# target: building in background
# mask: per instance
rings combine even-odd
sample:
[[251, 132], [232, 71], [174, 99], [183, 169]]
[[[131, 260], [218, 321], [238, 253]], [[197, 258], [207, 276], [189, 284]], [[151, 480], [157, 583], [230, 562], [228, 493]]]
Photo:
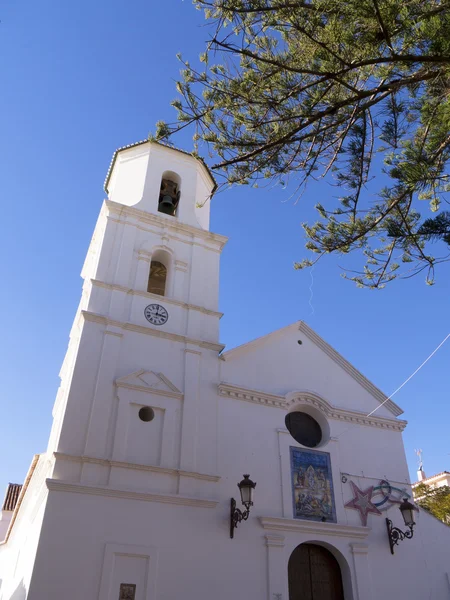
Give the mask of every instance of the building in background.
[[422, 470], [421, 474], [423, 474], [423, 478], [412, 484], [413, 493], [421, 483], [431, 489], [443, 488], [442, 487], [446, 486], [450, 487], [450, 472], [444, 471], [435, 475], [427, 478]]
[[[203, 162], [184, 152], [153, 142], [142, 142], [116, 151], [105, 183], [106, 195], [82, 271], [83, 288], [61, 372], [61, 381], [53, 411], [53, 422], [47, 450], [34, 457], [0, 545], [0, 600], [15, 600], [359, 600], [397, 598], [441, 600], [449, 595], [450, 530], [421, 510], [412, 536], [391, 547], [387, 526], [406, 529], [398, 506], [412, 496], [402, 437], [401, 409], [302, 321], [225, 352], [219, 338], [219, 260], [227, 238], [209, 231], [210, 199], [216, 183]], [[238, 480], [245, 502], [253, 491], [253, 503], [240, 504]]]

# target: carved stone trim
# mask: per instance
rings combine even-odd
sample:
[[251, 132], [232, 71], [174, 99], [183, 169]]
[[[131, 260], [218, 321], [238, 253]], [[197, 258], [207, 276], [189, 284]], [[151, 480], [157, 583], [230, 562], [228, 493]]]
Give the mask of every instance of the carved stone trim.
[[218, 500], [213, 500], [167, 494], [162, 494], [127, 490], [88, 485], [84, 484], [63, 482], [55, 479], [46, 479], [47, 488], [51, 491], [55, 491], [95, 495], [138, 500], [143, 501], [164, 503], [202, 508], [214, 508], [218, 505]]
[[246, 401], [273, 407], [285, 408], [285, 398], [281, 396], [278, 396], [254, 390], [243, 388], [230, 384], [224, 383], [220, 383], [218, 387], [220, 397], [221, 396]]
[[[96, 322], [100, 324], [116, 326], [123, 329], [167, 339], [192, 344], [219, 352], [223, 351], [224, 345], [211, 342], [193, 339], [186, 336], [181, 335], [155, 329], [148, 327], [127, 322], [127, 323], [114, 320], [102, 315], [83, 310], [80, 315], [87, 321]], [[160, 299], [162, 297], [156, 296]]]
[[285, 537], [283, 536], [272, 534], [266, 534], [265, 537], [266, 543], [264, 544], [268, 547], [280, 547], [278, 548], [284, 547], [285, 543]]
[[191, 478], [211, 482], [218, 482], [221, 478], [220, 476], [168, 468], [151, 465], [146, 465], [138, 463], [134, 463], [110, 460], [91, 457], [85, 455], [81, 456], [76, 456], [58, 452], [54, 452], [55, 458], [75, 462], [97, 464], [101, 466], [123, 468], [145, 471]]
[[[141, 370], [119, 378], [115, 380], [115, 385], [118, 387], [134, 390], [157, 395], [176, 398], [183, 399], [183, 393], [168, 379], [161, 373], [157, 373], [143, 369]], [[140, 377], [147, 374], [153, 375], [162, 383], [166, 386], [166, 389], [161, 389], [153, 387]]]
[[168, 222], [165, 218], [155, 214], [149, 213], [133, 207], [123, 205], [110, 200], [105, 200], [105, 205], [111, 215], [114, 214], [123, 221], [124, 217], [130, 216], [141, 222], [160, 226], [166, 229], [170, 235], [174, 231], [182, 233], [186, 235], [193, 236], [200, 238], [217, 246], [219, 251], [221, 251], [229, 239], [222, 235], [213, 233], [202, 229], [185, 224], [175, 220]]
[[368, 554], [369, 550], [369, 548], [368, 544], [360, 543], [351, 543], [350, 545], [352, 554], [364, 554], [364, 555]]
[[267, 406], [281, 408], [287, 410], [291, 407], [297, 404], [307, 404], [312, 405], [325, 414], [328, 418], [355, 424], [376, 427], [389, 430], [401, 432], [406, 426], [407, 422], [403, 420], [384, 418], [371, 416], [370, 418], [364, 413], [333, 407], [328, 402], [316, 395], [310, 392], [295, 392], [289, 393], [286, 397], [273, 395], [258, 391], [244, 388], [230, 384], [224, 383], [220, 383], [218, 387], [220, 396], [261, 404]]
[[327, 523], [290, 519], [271, 517], [259, 517], [260, 523], [265, 530], [282, 531], [287, 531], [299, 533], [329, 536], [335, 536], [358, 539], [362, 540], [367, 538], [371, 530], [369, 527], [360, 527], [343, 525], [331, 523]]
[[186, 262], [178, 260], [176, 260], [174, 264], [175, 264], [175, 269], [179, 271], [186, 272], [188, 271], [188, 265]]
[[151, 299], [153, 299], [184, 308], [194, 310], [202, 313], [220, 318], [223, 316], [223, 313], [219, 312], [196, 305], [187, 303], [165, 296], [163, 298], [159, 295], [148, 292], [137, 290], [116, 284], [111, 284], [103, 282], [99, 280], [91, 279], [92, 285], [115, 291], [120, 291], [132, 295], [144, 297]]

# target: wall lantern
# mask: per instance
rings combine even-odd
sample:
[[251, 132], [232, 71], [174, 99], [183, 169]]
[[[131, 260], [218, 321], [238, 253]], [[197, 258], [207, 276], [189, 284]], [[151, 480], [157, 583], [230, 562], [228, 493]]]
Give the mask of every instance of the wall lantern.
[[231, 498], [230, 532], [230, 538], [233, 539], [234, 535], [234, 530], [241, 521], [248, 519], [250, 508], [253, 504], [253, 493], [256, 486], [256, 483], [249, 479], [250, 475], [245, 474], [243, 480], [237, 484], [240, 491], [241, 499], [242, 503], [246, 509], [243, 513], [240, 509], [236, 508], [236, 502], [234, 498]]
[[399, 508], [401, 512], [405, 525], [410, 529], [406, 531], [403, 531], [396, 527], [393, 527], [392, 521], [390, 519], [386, 519], [391, 554], [394, 554], [394, 546], [398, 545], [399, 541], [402, 541], [406, 538], [411, 539], [413, 536], [413, 529], [415, 524], [414, 519], [413, 512], [418, 509], [405, 497]]

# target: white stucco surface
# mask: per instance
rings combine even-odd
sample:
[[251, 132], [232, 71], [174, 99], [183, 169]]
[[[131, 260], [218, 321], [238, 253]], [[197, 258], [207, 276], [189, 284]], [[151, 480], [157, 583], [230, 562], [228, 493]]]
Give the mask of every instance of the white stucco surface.
[[[411, 494], [402, 436], [401, 409], [389, 401], [368, 418], [386, 397], [303, 323], [297, 323], [232, 351], [221, 353], [218, 304], [219, 260], [226, 238], [209, 232], [209, 196], [213, 183], [202, 163], [172, 149], [148, 143], [118, 153], [108, 182], [109, 197], [103, 204], [83, 270], [83, 292], [71, 333], [53, 413], [54, 420], [47, 450], [35, 461], [0, 552], [0, 600], [118, 600], [120, 583], [135, 583], [137, 600], [289, 600], [287, 565], [292, 551], [303, 542], [319, 544], [330, 550], [340, 563], [346, 600], [373, 600], [384, 598], [439, 600], [450, 598], [450, 529], [420, 511], [413, 539], [402, 542], [391, 556], [386, 529], [386, 516], [403, 528], [398, 505], [393, 504], [380, 515], [370, 514], [364, 527], [358, 511], [344, 507], [353, 497], [350, 481], [363, 490], [387, 480], [394, 487]], [[317, 450], [330, 455], [336, 522], [294, 519], [289, 448], [302, 448], [286, 430], [285, 415], [298, 409], [311, 415], [320, 423], [324, 437]], [[236, 484], [246, 472], [258, 483], [249, 519], [236, 529], [234, 539], [229, 536], [230, 498], [239, 494]], [[181, 179], [181, 198], [176, 218], [157, 212], [160, 179], [165, 171], [175, 172]], [[165, 297], [146, 292], [151, 259], [162, 254], [169, 263]], [[153, 302], [162, 305], [170, 315], [166, 323], [158, 327], [145, 320], [144, 308]], [[150, 405], [156, 417], [148, 423], [138, 419], [139, 409]]]

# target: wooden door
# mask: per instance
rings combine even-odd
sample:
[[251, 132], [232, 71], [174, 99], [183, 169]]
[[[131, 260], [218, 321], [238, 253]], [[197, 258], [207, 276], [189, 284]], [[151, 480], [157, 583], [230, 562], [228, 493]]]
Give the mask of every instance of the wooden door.
[[293, 552], [289, 560], [288, 568], [289, 600], [344, 600], [343, 588], [340, 567], [335, 557], [324, 547], [312, 544], [300, 544]]

